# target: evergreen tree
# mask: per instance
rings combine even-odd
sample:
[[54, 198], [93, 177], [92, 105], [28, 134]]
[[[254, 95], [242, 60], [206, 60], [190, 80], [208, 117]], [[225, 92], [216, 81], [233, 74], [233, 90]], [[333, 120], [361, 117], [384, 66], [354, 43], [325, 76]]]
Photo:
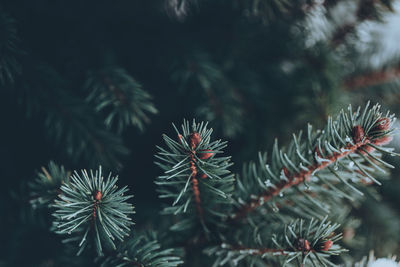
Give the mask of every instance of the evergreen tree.
[[2, 131], [0, 149], [2, 183], [0, 198], [0, 266], [100, 266], [104, 267], [125, 266], [378, 266], [382, 264], [399, 264], [389, 255], [400, 255], [400, 216], [398, 209], [400, 185], [396, 178], [399, 164], [395, 113], [399, 112], [398, 98], [399, 62], [398, 37], [393, 30], [399, 21], [400, 5], [389, 0], [327, 1], [243, 0], [170, 0], [110, 2], [106, 1], [58, 2], [17, 0], [2, 2], [0, 8], [0, 91]]

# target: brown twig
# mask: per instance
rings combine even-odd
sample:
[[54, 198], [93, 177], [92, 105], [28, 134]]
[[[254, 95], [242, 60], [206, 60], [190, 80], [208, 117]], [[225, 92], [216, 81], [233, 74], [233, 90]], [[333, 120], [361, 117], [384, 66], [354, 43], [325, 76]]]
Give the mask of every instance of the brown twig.
[[196, 155], [195, 147], [199, 144], [201, 139], [199, 133], [192, 133], [189, 138], [189, 143], [191, 150], [189, 151], [190, 163], [191, 176], [192, 188], [196, 205], [196, 210], [202, 222], [204, 218], [200, 195], [199, 184], [197, 177], [197, 171], [195, 153]]
[[400, 78], [400, 66], [391, 69], [376, 71], [352, 77], [346, 79], [343, 84], [346, 89], [349, 90], [355, 90], [355, 89], [367, 87], [385, 83], [390, 82], [392, 81]]
[[96, 219], [97, 215], [97, 211], [99, 203], [102, 197], [102, 193], [100, 191], [96, 191], [95, 195], [94, 193], [94, 199], [95, 197], [92, 211], [93, 222]]

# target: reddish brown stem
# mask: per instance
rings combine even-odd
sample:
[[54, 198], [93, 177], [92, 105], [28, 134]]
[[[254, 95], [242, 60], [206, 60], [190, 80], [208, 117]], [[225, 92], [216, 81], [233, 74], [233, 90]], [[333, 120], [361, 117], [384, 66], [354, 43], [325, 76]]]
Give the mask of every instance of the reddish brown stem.
[[196, 163], [195, 152], [196, 154], [195, 147], [198, 145], [199, 139], [200, 141], [198, 133], [195, 138], [193, 134], [190, 138], [190, 145], [191, 149], [190, 154], [190, 166], [191, 174], [192, 188], [196, 205], [196, 209], [199, 216], [202, 221], [203, 221], [203, 211], [201, 203], [200, 192], [198, 184], [199, 184], [197, 177], [197, 172]]
[[341, 153], [336, 153], [326, 158], [328, 160], [319, 164], [315, 164], [308, 169], [308, 171], [302, 171], [299, 173], [295, 173], [289, 176], [287, 180], [281, 180], [281, 182], [275, 185], [273, 189], [265, 191], [265, 192], [256, 198], [251, 200], [250, 202], [242, 206], [230, 219], [236, 220], [240, 219], [244, 217], [249, 213], [253, 211], [264, 203], [268, 202], [270, 200], [274, 197], [278, 195], [285, 189], [298, 185], [303, 182], [309, 181], [313, 173], [317, 171], [321, 170], [327, 167], [338, 160], [354, 152], [361, 147], [366, 145], [370, 143], [369, 139], [365, 138], [365, 140], [357, 143], [353, 145], [348, 145], [345, 151]]
[[203, 212], [201, 204], [200, 192], [198, 186], [197, 171], [195, 164], [196, 159], [195, 158], [193, 153], [191, 153], [190, 158], [191, 158], [190, 161], [191, 168], [190, 166], [191, 171], [192, 187], [194, 195], [196, 206], [197, 211], [201, 219], [202, 217], [203, 219]]
[[93, 220], [95, 220], [97, 216], [97, 209], [100, 201], [102, 197], [102, 193], [100, 191], [96, 191], [94, 195], [94, 199], [95, 198], [92, 212]]
[[95, 199], [92, 211], [92, 216], [94, 221], [95, 220], [97, 216], [97, 213], [98, 201], [96, 200]]
[[346, 89], [348, 90], [352, 90], [376, 85], [385, 83], [390, 82], [396, 79], [400, 78], [400, 67], [396, 67], [392, 69], [391, 69], [373, 72], [368, 73], [346, 79], [343, 84]]

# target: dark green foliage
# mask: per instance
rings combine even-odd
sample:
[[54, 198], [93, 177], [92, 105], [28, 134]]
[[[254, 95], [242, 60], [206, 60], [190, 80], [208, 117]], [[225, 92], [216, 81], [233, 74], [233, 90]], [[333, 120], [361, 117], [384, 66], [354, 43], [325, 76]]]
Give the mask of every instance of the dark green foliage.
[[200, 221], [205, 229], [207, 229], [207, 224], [215, 224], [225, 217], [225, 212], [229, 209], [231, 201], [231, 195], [233, 191], [233, 176], [228, 169], [232, 164], [229, 157], [220, 156], [227, 143], [220, 140], [211, 141], [212, 129], [207, 129], [207, 123], [202, 122], [200, 123], [193, 122], [190, 126], [188, 121], [184, 121], [181, 132], [174, 126], [178, 138], [171, 138], [166, 135], [162, 135], [168, 149], [158, 147], [159, 151], [156, 157], [158, 161], [157, 164], [164, 171], [164, 175], [158, 177], [156, 183], [159, 187], [160, 198], [166, 198], [173, 199], [173, 205], [164, 209], [164, 214], [184, 214], [183, 218], [171, 228], [175, 230], [193, 229]]
[[60, 192], [60, 188], [62, 184], [69, 182], [69, 177], [70, 173], [64, 169], [64, 166], [59, 166], [52, 161], [48, 165], [48, 170], [44, 167], [41, 168], [42, 171], [37, 173], [37, 177], [34, 181], [29, 184], [31, 193], [30, 192], [31, 198], [30, 202], [34, 208], [41, 207], [47, 207], [52, 204]]
[[71, 177], [71, 182], [61, 186], [61, 190], [60, 199], [56, 200], [54, 207], [56, 209], [53, 215], [55, 218], [54, 231], [59, 234], [65, 234], [72, 235], [66, 237], [65, 242], [77, 242], [79, 246], [78, 256], [89, 244], [95, 246], [98, 254], [102, 255], [104, 249], [111, 248], [116, 249], [115, 243], [115, 239], [121, 241], [128, 235], [133, 222], [131, 221], [130, 214], [134, 213], [133, 206], [126, 201], [133, 196], [124, 194], [129, 190], [125, 187], [118, 189], [116, 185], [118, 177], [112, 177], [111, 173], [104, 179], [101, 167], [93, 173], [91, 170], [89, 175], [86, 170], [82, 170], [81, 176], [76, 171]]
[[[244, 14], [261, 18], [265, 23], [288, 16], [296, 10], [295, 5], [296, 7], [296, 1], [284, 0], [270, 0], [272, 1], [264, 0], [246, 0], [244, 1], [236, 1], [244, 10]], [[299, 1], [304, 3], [304, 5], [307, 5], [306, 1]]]
[[[39, 112], [45, 116], [44, 126], [50, 139], [69, 156], [74, 163], [77, 163], [83, 159], [88, 162], [90, 167], [94, 167], [99, 164], [109, 167], [117, 168], [121, 168], [120, 158], [128, 154], [129, 150], [123, 145], [121, 137], [107, 130], [90, 105], [89, 105], [82, 99], [70, 92], [66, 81], [62, 76], [49, 66], [45, 64], [35, 66], [35, 68], [30, 75], [26, 89], [27, 93], [27, 101], [32, 102], [31, 106], [36, 106]], [[44, 103], [39, 106], [38, 103]]]
[[85, 101], [94, 106], [96, 112], [101, 112], [104, 116], [104, 121], [107, 127], [111, 128], [115, 127], [120, 132], [127, 126], [133, 125], [142, 130], [144, 129], [144, 124], [150, 121], [148, 114], [156, 114], [157, 110], [152, 103], [150, 94], [143, 90], [141, 85], [132, 78], [124, 69], [115, 67], [111, 67], [98, 71], [93, 71], [89, 72], [87, 80], [85, 84], [85, 88], [89, 93]]
[[17, 33], [16, 21], [8, 15], [3, 12], [0, 7], [0, 84], [3, 86], [9, 83], [13, 83], [16, 75], [20, 74], [21, 70], [21, 65], [18, 61], [18, 56], [22, 54], [22, 52], [18, 46], [19, 39]]
[[198, 100], [199, 96], [192, 93], [193, 89], [197, 89], [197, 91], [202, 92], [196, 113], [206, 120], [218, 125], [218, 130], [228, 137], [233, 137], [239, 134], [243, 129], [244, 120], [243, 107], [238, 90], [228, 76], [224, 73], [223, 68], [216, 63], [204, 52], [195, 52], [192, 54], [188, 55], [185, 61], [176, 64], [172, 77], [180, 86], [183, 91]]
[[155, 232], [145, 232], [147, 233], [138, 234], [134, 233], [132, 237], [119, 247], [115, 255], [110, 256], [104, 260], [100, 259], [101, 267], [117, 267], [140, 266], [147, 267], [145, 266], [162, 267], [171, 267], [180, 266], [183, 262], [177, 254], [179, 254], [177, 250], [170, 248], [166, 249], [162, 247], [158, 240]]

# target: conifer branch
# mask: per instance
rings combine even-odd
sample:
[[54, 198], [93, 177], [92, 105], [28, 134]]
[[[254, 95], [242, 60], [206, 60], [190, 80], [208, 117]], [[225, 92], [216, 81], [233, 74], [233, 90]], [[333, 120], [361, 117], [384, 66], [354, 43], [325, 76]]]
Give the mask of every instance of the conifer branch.
[[355, 31], [357, 26], [361, 24], [362, 22], [370, 20], [379, 20], [380, 16], [380, 12], [383, 10], [388, 11], [393, 11], [393, 9], [390, 1], [377, 0], [359, 0], [358, 3], [357, 9], [355, 14], [356, 20], [348, 23], [339, 27], [333, 34], [331, 41], [331, 46], [336, 47], [345, 41], [347, 36]]
[[149, 93], [142, 89], [142, 86], [129, 75], [123, 68], [108, 68], [98, 71], [93, 71], [89, 73], [88, 78], [85, 84], [85, 89], [90, 92], [85, 101], [94, 105], [97, 112], [103, 112], [105, 117], [104, 122], [109, 127], [115, 126], [120, 133], [128, 125], [134, 125], [143, 131], [144, 125], [150, 121], [148, 114], [155, 114], [158, 112], [153, 103], [151, 102], [152, 98]]
[[244, 113], [242, 100], [237, 91], [232, 81], [227, 76], [218, 64], [211, 60], [207, 54], [203, 52], [193, 52], [183, 64], [173, 74], [175, 80], [177, 80], [182, 88], [193, 91], [193, 88], [199, 88], [203, 93], [204, 99], [197, 109], [196, 113], [204, 118], [208, 121], [218, 124], [224, 135], [230, 137], [234, 136], [242, 130]]
[[391, 82], [400, 78], [400, 67], [396, 67], [385, 70], [380, 70], [348, 78], [344, 81], [343, 86], [349, 91], [367, 87], [374, 86], [386, 83]]
[[[342, 238], [342, 233], [334, 233], [341, 225], [327, 222], [326, 217], [320, 221], [312, 219], [307, 221], [301, 220], [296, 220], [282, 227], [278, 226], [277, 228], [265, 223], [255, 227], [251, 235], [257, 237], [255, 241], [248, 240], [244, 237], [239, 244], [224, 243], [219, 246], [207, 249], [205, 253], [217, 256], [214, 266], [219, 266], [229, 262], [235, 265], [243, 261], [243, 266], [261, 266], [271, 262], [279, 263], [285, 266], [333, 266], [328, 257], [332, 255], [338, 255], [346, 250], [340, 247], [336, 242]], [[228, 239], [227, 242], [233, 242]]]
[[232, 218], [235, 219], [239, 219], [241, 218], [279, 194], [285, 189], [291, 187], [299, 185], [301, 183], [308, 182], [312, 176], [316, 172], [325, 168], [337, 161], [355, 152], [362, 147], [370, 144], [370, 140], [364, 138], [364, 140], [354, 144], [355, 145], [349, 145], [342, 149], [342, 152], [326, 157], [324, 161], [318, 164], [315, 164], [309, 167], [307, 171], [300, 171], [299, 173], [291, 174], [285, 169], [283, 170], [287, 180], [283, 180], [279, 183], [275, 184], [274, 188], [264, 193], [260, 196], [252, 200], [247, 204], [242, 207]]
[[133, 196], [128, 195], [124, 195], [128, 189], [124, 187], [118, 190], [116, 184], [118, 177], [111, 177], [111, 172], [108, 177], [104, 180], [101, 167], [95, 172], [90, 171], [90, 176], [86, 170], [82, 170], [82, 176], [76, 172], [70, 177], [71, 181], [61, 186], [61, 193], [56, 201], [54, 205], [55, 211], [53, 215], [55, 218], [54, 231], [59, 234], [73, 234], [73, 236], [65, 239], [65, 242], [75, 242], [79, 244], [78, 256], [89, 244], [95, 246], [96, 250], [99, 255], [103, 255], [103, 250], [111, 248], [115, 250], [115, 239], [122, 241], [128, 234], [133, 223], [130, 218], [130, 214], [134, 213], [134, 207], [126, 201]]
[[179, 251], [171, 248], [166, 249], [162, 248], [155, 232], [138, 233], [134, 233], [132, 237], [127, 241], [119, 246], [116, 254], [108, 256], [105, 260], [101, 259], [101, 267], [115, 267], [113, 266], [124, 267], [132, 266], [145, 267], [149, 266], [156, 267], [175, 267], [181, 265], [183, 262], [179, 256]]
[[[196, 216], [204, 227], [209, 222], [215, 223], [215, 217], [221, 217], [225, 216], [221, 209], [226, 208], [229, 203], [230, 198], [233, 188], [233, 175], [229, 172], [228, 168], [233, 164], [229, 162], [230, 157], [224, 157], [218, 156], [226, 146], [226, 142], [222, 142], [221, 140], [211, 141], [211, 137], [212, 129], [207, 129], [207, 123], [194, 123], [190, 127], [188, 121], [184, 121], [181, 132], [174, 126], [177, 133], [177, 141], [176, 141], [163, 134], [163, 138], [168, 148], [166, 149], [158, 147], [159, 151], [156, 157], [158, 160], [157, 165], [161, 167], [166, 175], [159, 176], [156, 182], [159, 186], [160, 198], [174, 198], [172, 206], [164, 209], [164, 213], [177, 215], [186, 213], [187, 218], [191, 223], [187, 222], [188, 225], [192, 224], [195, 217], [191, 216], [192, 212], [192, 206], [195, 211]], [[180, 223], [177, 229], [187, 226]], [[189, 182], [192, 186], [190, 191]]]
[[105, 166], [121, 168], [120, 157], [129, 153], [129, 150], [123, 145], [122, 138], [108, 130], [104, 125], [93, 109], [83, 100], [71, 93], [68, 89], [68, 84], [58, 72], [46, 64], [39, 64], [32, 67], [31, 72], [25, 74], [27, 80], [28, 86], [26, 91], [28, 104], [36, 107], [43, 115], [45, 119], [44, 124], [46, 128], [46, 132], [52, 140], [66, 152], [73, 162], [78, 162], [83, 159], [87, 161], [91, 167], [100, 163]]
[[54, 201], [61, 191], [60, 192], [60, 188], [64, 183], [68, 183], [70, 175], [70, 172], [66, 171], [63, 166], [59, 166], [52, 161], [49, 162], [47, 170], [44, 166], [41, 168], [42, 172], [38, 172], [37, 177], [33, 182], [29, 183], [31, 200], [29, 201], [34, 208], [52, 205]]
[[[349, 106], [349, 113], [342, 111], [336, 120], [328, 119], [328, 123], [323, 131], [312, 132], [310, 125], [305, 140], [300, 136], [295, 136], [293, 141], [287, 150], [279, 150], [276, 142], [271, 161], [264, 166], [260, 166], [263, 177], [259, 177], [257, 172], [253, 172], [254, 177], [249, 179], [260, 180], [254, 185], [249, 183], [242, 191], [252, 195], [247, 201], [240, 200], [240, 204], [230, 219], [237, 220], [245, 217], [250, 213], [290, 188], [295, 188], [304, 183], [310, 182], [312, 177], [336, 189], [333, 185], [324, 178], [324, 174], [319, 175], [318, 173], [324, 171], [333, 176], [336, 182], [341, 182], [355, 191], [359, 192], [348, 180], [352, 177], [365, 177], [376, 183], [380, 183], [370, 173], [375, 170], [382, 170], [381, 166], [393, 167], [379, 158], [380, 154], [375, 154], [373, 150], [378, 150], [384, 153], [395, 154], [390, 150], [379, 147], [390, 142], [392, 138], [394, 116], [388, 113], [384, 116], [380, 113], [378, 104], [369, 109], [367, 105], [361, 114], [360, 108], [354, 113]], [[246, 186], [242, 184], [239, 188]], [[335, 168], [330, 167], [335, 164]], [[353, 168], [354, 164], [358, 168]], [[246, 197], [246, 193], [242, 197]]]

